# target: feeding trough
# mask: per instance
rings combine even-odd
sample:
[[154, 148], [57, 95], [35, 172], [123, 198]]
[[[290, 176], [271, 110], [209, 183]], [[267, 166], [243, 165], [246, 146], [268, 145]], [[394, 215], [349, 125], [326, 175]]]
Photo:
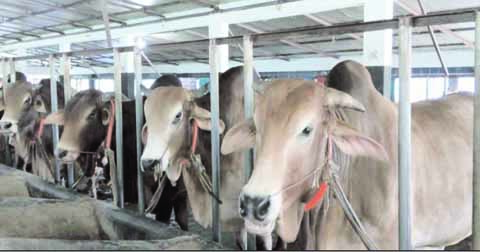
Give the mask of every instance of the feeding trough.
[[183, 231], [175, 227], [160, 223], [125, 209], [120, 209], [106, 202], [98, 201], [71, 191], [62, 187], [48, 183], [33, 175], [1, 165], [0, 166], [0, 249], [30, 250], [36, 249], [89, 250], [120, 250], [124, 249], [135, 250], [203, 250], [222, 249], [220, 245], [194, 234]]

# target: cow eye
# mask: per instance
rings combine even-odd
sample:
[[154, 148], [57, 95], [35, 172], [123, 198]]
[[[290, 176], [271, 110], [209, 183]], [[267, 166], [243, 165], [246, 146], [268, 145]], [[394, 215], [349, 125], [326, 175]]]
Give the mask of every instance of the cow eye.
[[175, 124], [179, 123], [182, 118], [183, 114], [182, 112], [178, 112], [175, 116], [174, 121], [173, 119], [173, 124]]
[[309, 136], [313, 130], [313, 128], [308, 126], [303, 129], [301, 134], [304, 136]]
[[88, 116], [88, 119], [91, 120], [95, 119], [96, 117], [96, 111], [92, 111]]

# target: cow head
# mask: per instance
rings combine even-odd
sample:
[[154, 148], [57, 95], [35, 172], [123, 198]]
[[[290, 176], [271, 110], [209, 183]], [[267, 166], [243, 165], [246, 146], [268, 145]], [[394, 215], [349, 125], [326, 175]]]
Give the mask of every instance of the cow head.
[[[151, 169], [160, 164], [161, 171], [166, 171], [167, 175], [172, 183], [176, 182], [180, 176], [180, 169], [178, 165], [172, 165], [173, 162], [179, 162], [178, 157], [189, 157], [189, 153], [184, 153], [191, 141], [189, 137], [191, 128], [191, 122], [195, 121], [199, 128], [203, 130], [211, 130], [211, 119], [210, 112], [198, 106], [193, 100], [197, 95], [192, 92], [180, 87], [157, 87], [147, 99], [144, 107], [146, 123], [142, 130], [142, 137], [145, 147], [142, 157], [142, 163], [143, 169]], [[221, 121], [221, 131], [223, 132], [224, 125]]]
[[5, 88], [4, 114], [0, 121], [0, 129], [3, 131], [8, 131], [12, 133], [16, 133], [18, 129], [17, 124], [20, 119], [23, 112], [27, 111], [32, 108], [33, 104], [33, 89], [31, 84], [27, 82], [23, 81], [17, 81], [16, 83]]
[[[2, 130], [16, 133], [20, 128], [24, 129], [33, 127], [40, 114], [48, 114], [51, 110], [51, 103], [50, 82], [48, 79], [44, 79], [37, 85], [33, 86], [29, 83], [24, 81], [19, 81], [13, 85], [9, 86], [5, 89], [5, 94], [6, 100], [4, 104], [4, 115], [0, 121], [0, 126]], [[64, 95], [63, 88], [57, 81], [57, 88], [58, 106], [63, 108], [64, 100]]]
[[45, 121], [46, 124], [52, 124], [63, 125], [63, 132], [60, 139], [57, 152], [57, 158], [61, 159], [66, 162], [72, 162], [76, 160], [82, 152], [96, 152], [99, 147], [106, 136], [106, 130], [109, 120], [112, 115], [109, 99], [101, 92], [97, 90], [87, 90], [78, 93], [71, 98], [65, 108], [65, 110], [50, 114]]
[[317, 85], [313, 82], [290, 80], [274, 81], [261, 94], [256, 96], [256, 105], [254, 119], [240, 123], [230, 129], [225, 136], [222, 145], [222, 153], [226, 154], [255, 146], [256, 154], [254, 169], [251, 177], [242, 190], [239, 200], [239, 214], [244, 218], [247, 230], [252, 233], [261, 234], [269, 234], [276, 228], [277, 233], [287, 242], [295, 241], [303, 214], [303, 205], [306, 197], [311, 191], [311, 186], [315, 176], [307, 177], [314, 169], [321, 169], [326, 160], [327, 135], [339, 149], [346, 154], [372, 156], [381, 159], [387, 159], [384, 149], [373, 140], [361, 134], [335, 118], [335, 108], [343, 108], [364, 111], [364, 106], [347, 94], [333, 89]]

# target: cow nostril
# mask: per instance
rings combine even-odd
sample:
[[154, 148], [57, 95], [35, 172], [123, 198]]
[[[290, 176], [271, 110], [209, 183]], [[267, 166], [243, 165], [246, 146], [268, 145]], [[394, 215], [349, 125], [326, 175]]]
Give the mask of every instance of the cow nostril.
[[142, 160], [142, 165], [144, 168], [145, 169], [151, 169], [156, 165], [158, 161], [153, 159], [144, 159], [146, 160]]
[[257, 206], [257, 218], [260, 220], [264, 220], [269, 210], [270, 206], [270, 199], [268, 198], [264, 200]]
[[2, 129], [10, 129], [12, 127], [12, 123], [8, 122], [5, 122], [0, 125]]
[[67, 151], [64, 151], [62, 150], [58, 152], [57, 156], [59, 159], [63, 159], [67, 154]]
[[241, 197], [240, 200], [239, 212], [241, 217], [246, 217], [247, 215], [247, 213], [245, 205], [245, 198], [243, 197]]

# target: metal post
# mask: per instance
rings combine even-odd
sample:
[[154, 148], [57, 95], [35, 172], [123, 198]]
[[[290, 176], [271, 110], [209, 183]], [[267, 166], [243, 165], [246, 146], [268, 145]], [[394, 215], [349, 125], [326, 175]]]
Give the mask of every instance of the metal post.
[[[243, 39], [244, 66], [243, 68], [244, 80], [244, 107], [245, 119], [249, 119], [253, 117], [254, 109], [254, 93], [253, 86], [254, 78], [253, 55], [253, 45], [252, 36], [246, 35]], [[246, 184], [250, 178], [253, 166], [253, 150], [248, 150], [244, 152], [244, 183]], [[247, 244], [243, 244], [247, 250], [256, 250], [256, 243], [254, 235], [248, 235]]]
[[400, 19], [399, 34], [399, 81], [400, 85], [399, 90], [399, 114], [398, 137], [399, 165], [398, 163], [399, 185], [399, 246], [400, 250], [412, 250], [411, 231], [411, 216], [412, 211], [411, 196], [411, 115], [410, 90], [411, 72], [412, 38], [411, 17], [403, 17]]
[[94, 88], [95, 90], [95, 79], [93, 79], [93, 75], [92, 74], [92, 78], [89, 79], [89, 89], [93, 90]]
[[[442, 56], [442, 55], [439, 44], [438, 43], [432, 26], [427, 26], [428, 31], [430, 35], [435, 50], [440, 63], [444, 72], [446, 78], [447, 76], [448, 78], [449, 74], [448, 67], [447, 66]], [[422, 0], [417, 0], [421, 11], [422, 16], [427, 14]]]
[[[211, 114], [212, 128], [211, 132], [212, 160], [212, 181], [214, 194], [220, 197], [220, 158], [219, 115], [219, 78], [216, 40], [211, 38], [209, 48], [210, 74], [210, 88], [211, 110]], [[212, 222], [213, 240], [217, 242], [221, 242], [220, 206], [216, 200], [212, 199]]]
[[426, 79], [426, 93], [425, 100], [429, 100], [429, 82], [430, 78], [428, 76]]
[[7, 59], [5, 58], [3, 58], [2, 63], [2, 73], [3, 79], [2, 83], [3, 93], [3, 97], [4, 104], [6, 101], [6, 92], [5, 92], [8, 85], [8, 81], [7, 83], [8, 78], [7, 63]]
[[138, 210], [140, 214], [143, 214], [145, 209], [144, 186], [143, 175], [140, 164], [141, 160], [142, 150], [141, 134], [144, 115], [143, 112], [143, 98], [141, 90], [142, 80], [142, 52], [140, 48], [136, 47], [135, 46], [134, 59], [135, 86], [134, 89], [135, 96], [136, 122], [136, 145], [137, 151], [136, 155], [137, 159], [137, 179], [138, 201]]
[[121, 64], [120, 53], [118, 49], [113, 49], [114, 63], [114, 80], [115, 86], [114, 90], [115, 94], [115, 120], [116, 129], [115, 127], [116, 135], [116, 154], [117, 182], [118, 202], [114, 202], [118, 207], [123, 208], [124, 206], [124, 198], [123, 167], [123, 127], [122, 104], [122, 82], [121, 78], [122, 68]]
[[443, 96], [444, 96], [448, 95], [449, 81], [449, 76], [445, 76], [444, 79], [444, 89]]
[[[56, 82], [57, 82], [55, 70], [55, 64], [54, 66], [55, 60], [52, 54], [49, 57], [50, 77], [50, 81], [51, 85], [50, 89], [51, 93], [51, 112], [54, 113], [58, 111], [58, 104], [57, 89]], [[53, 135], [53, 153], [56, 153], [57, 148], [59, 139], [59, 133], [58, 126], [56, 125], [52, 125]], [[55, 160], [54, 159], [55, 173], [55, 178], [56, 182], [60, 182], [60, 164]]]
[[[254, 108], [253, 110], [254, 103], [253, 78], [254, 71], [253, 66], [253, 42], [250, 36], [246, 35], [248, 36], [244, 36], [243, 46], [244, 50], [244, 65], [243, 69], [244, 79], [244, 107], [245, 119], [249, 119], [253, 117]], [[251, 150], [245, 152], [245, 160], [244, 173], [245, 183], [247, 182], [251, 174], [252, 169], [253, 165], [252, 158], [253, 154]]]
[[[2, 84], [3, 92], [3, 101], [6, 106], [6, 90], [9, 84], [7, 80], [8, 80], [8, 72], [7, 67], [8, 63], [7, 58], [3, 58], [2, 63], [2, 68], [3, 80]], [[14, 156], [15, 154], [10, 152], [10, 137], [12, 136], [6, 135], [4, 136], [5, 142], [5, 157], [6, 157], [5, 161], [7, 165], [12, 165], [16, 166], [16, 164], [13, 164]]]
[[472, 227], [473, 243], [473, 250], [480, 250], [480, 12], [476, 12], [476, 17], [475, 46], [475, 88], [474, 111], [474, 121], [473, 156], [473, 223]]
[[[64, 96], [64, 100], [65, 104], [64, 105], [65, 107], [72, 95], [71, 80], [71, 74], [70, 76], [71, 68], [71, 64], [70, 57], [65, 53], [63, 53], [62, 56], [63, 78]], [[73, 186], [74, 182], [74, 166], [71, 162], [66, 165], [67, 167], [67, 185], [70, 189]], [[51, 81], [51, 85], [57, 85], [52, 82]]]
[[13, 59], [14, 58], [10, 58], [9, 60], [10, 68], [10, 83], [12, 83], [12, 84], [16, 82], [16, 76], [15, 63]]

